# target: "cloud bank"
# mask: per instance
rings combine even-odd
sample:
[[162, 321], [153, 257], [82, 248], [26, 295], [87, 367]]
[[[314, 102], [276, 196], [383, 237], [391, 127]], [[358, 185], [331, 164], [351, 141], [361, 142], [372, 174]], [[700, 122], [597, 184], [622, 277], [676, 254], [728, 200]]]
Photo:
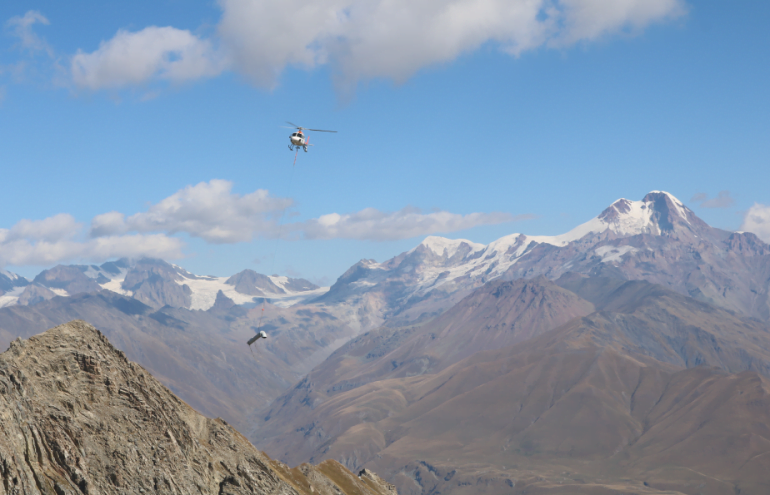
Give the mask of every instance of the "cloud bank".
[[222, 14], [214, 39], [205, 39], [186, 30], [152, 26], [136, 32], [120, 31], [93, 52], [79, 52], [72, 58], [71, 71], [75, 85], [93, 90], [143, 84], [156, 80], [179, 82], [214, 76], [226, 70], [235, 70], [259, 87], [273, 87], [287, 66], [309, 69], [328, 64], [336, 71], [338, 83], [349, 86], [360, 80], [384, 78], [402, 82], [424, 67], [451, 61], [489, 43], [514, 56], [542, 47], [562, 48], [621, 32], [639, 32], [649, 25], [681, 16], [685, 11], [684, 0], [318, 0], [311, 2], [299, 0], [219, 0]]
[[514, 216], [503, 213], [472, 213], [464, 215], [442, 211], [426, 213], [411, 207], [395, 212], [383, 212], [371, 207], [352, 214], [331, 213], [307, 221], [282, 224], [286, 211], [296, 206], [292, 199], [272, 197], [265, 189], [242, 195], [232, 192], [233, 183], [223, 180], [212, 180], [192, 186], [187, 186], [143, 211], [129, 216], [115, 211], [94, 216], [88, 230], [68, 214], [60, 214], [41, 220], [22, 220], [9, 229], [0, 229], [0, 266], [47, 265], [76, 260], [99, 262], [112, 258], [145, 256], [172, 259], [184, 258], [184, 241], [175, 234], [184, 234], [202, 239], [210, 244], [232, 244], [252, 241], [256, 238], [280, 238], [297, 240], [342, 239], [385, 241], [411, 238], [429, 234], [453, 232], [479, 226], [528, 219], [533, 215]]
[[259, 190], [242, 196], [231, 192], [233, 183], [222, 180], [213, 180], [192, 186], [188, 186], [152, 206], [145, 212], [138, 213], [126, 218], [124, 214], [117, 212], [110, 212], [96, 217], [92, 220], [90, 235], [96, 237], [133, 232], [145, 233], [150, 232], [186, 233], [194, 237], [198, 237], [215, 244], [245, 242], [252, 240], [258, 234], [273, 236], [277, 231], [279, 217], [283, 211], [295, 204], [291, 199], [272, 198], [266, 190]]
[[180, 239], [169, 237], [164, 234], [142, 235], [125, 235], [109, 236], [96, 239], [78, 240], [77, 237], [82, 233], [83, 225], [79, 223], [69, 214], [61, 214], [41, 220], [22, 220], [9, 229], [0, 229], [0, 266], [11, 265], [19, 266], [30, 265], [37, 266], [48, 265], [71, 260], [86, 260], [92, 262], [100, 262], [112, 258], [147, 256], [174, 259], [182, 257], [182, 243]]
[[122, 212], [111, 212], [96, 216], [92, 221], [89, 234], [92, 238], [133, 232], [140, 233], [161, 232], [171, 234], [184, 233], [214, 244], [226, 244], [247, 242], [257, 237], [273, 238], [332, 239], [349, 239], [379, 241], [403, 239], [442, 232], [453, 232], [478, 226], [532, 218], [527, 215], [516, 217], [503, 213], [474, 213], [463, 215], [443, 211], [423, 213], [418, 209], [409, 207], [396, 212], [383, 212], [371, 207], [352, 214], [330, 213], [308, 221], [282, 224], [285, 211], [296, 205], [292, 199], [271, 197], [266, 189], [243, 195], [232, 193], [233, 182], [216, 179], [185, 188], [149, 207], [147, 211], [134, 214], [127, 218]]
[[474, 213], [463, 215], [443, 211], [424, 214], [418, 208], [408, 207], [396, 212], [383, 212], [373, 208], [368, 208], [352, 214], [341, 215], [336, 213], [328, 214], [293, 227], [301, 229], [306, 239], [332, 239], [336, 238], [377, 241], [388, 241], [406, 239], [430, 234], [455, 232], [477, 226], [495, 224], [532, 218], [531, 215], [514, 216], [504, 213]]

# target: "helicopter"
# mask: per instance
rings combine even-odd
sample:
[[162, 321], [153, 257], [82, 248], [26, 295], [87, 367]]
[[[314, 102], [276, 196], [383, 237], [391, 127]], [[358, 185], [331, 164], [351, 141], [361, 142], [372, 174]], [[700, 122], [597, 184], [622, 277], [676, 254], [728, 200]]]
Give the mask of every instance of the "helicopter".
[[286, 122], [294, 128], [298, 130], [290, 135], [290, 144], [288, 146], [291, 151], [297, 150], [301, 147], [306, 153], [308, 150], [308, 146], [314, 146], [308, 143], [309, 139], [310, 138], [306, 138], [303, 132], [305, 130], [309, 131], [322, 132], [328, 132], [335, 133], [338, 131], [305, 128], [292, 123], [288, 121]]

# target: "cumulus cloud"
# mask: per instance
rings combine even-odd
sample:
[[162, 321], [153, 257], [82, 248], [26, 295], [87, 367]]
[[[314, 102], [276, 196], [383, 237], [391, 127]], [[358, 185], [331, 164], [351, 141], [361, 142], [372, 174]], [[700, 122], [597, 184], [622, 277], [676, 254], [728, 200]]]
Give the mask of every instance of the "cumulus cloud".
[[96, 237], [133, 232], [167, 232], [172, 234], [182, 232], [205, 240], [212, 243], [233, 243], [249, 241], [259, 234], [268, 235], [275, 235], [278, 220], [282, 212], [294, 204], [291, 199], [271, 197], [266, 189], [243, 195], [232, 193], [232, 183], [224, 180], [212, 180], [187, 187], [151, 206], [148, 211], [135, 214], [127, 218], [122, 213], [112, 212], [97, 216], [92, 220], [90, 235]]
[[681, 0], [322, 0], [311, 2], [296, 0], [283, 1], [219, 0], [224, 12], [218, 30], [235, 63], [235, 67], [259, 85], [274, 85], [277, 75], [288, 65], [310, 67], [331, 62], [345, 81], [383, 77], [401, 82], [423, 67], [450, 61], [491, 41], [514, 56], [543, 45], [561, 47], [626, 29], [640, 29], [651, 23], [680, 15], [685, 11]]
[[147, 211], [128, 216], [118, 212], [111, 212], [96, 216], [92, 221], [89, 234], [92, 238], [130, 233], [162, 232], [170, 234], [183, 233], [217, 244], [247, 242], [257, 237], [277, 238], [332, 239], [332, 238], [383, 241], [409, 238], [441, 232], [453, 232], [479, 226], [532, 218], [532, 215], [513, 216], [505, 213], [473, 213], [462, 215], [444, 211], [424, 213], [418, 209], [409, 207], [396, 212], [383, 212], [371, 207], [352, 214], [331, 213], [306, 221], [280, 225], [285, 211], [295, 205], [292, 199], [271, 197], [267, 190], [258, 190], [252, 193], [241, 195], [232, 192], [233, 183], [223, 180], [213, 180], [185, 188], [149, 207]]
[[151, 26], [137, 32], [119, 31], [110, 41], [102, 42], [96, 51], [89, 53], [79, 51], [72, 57], [71, 66], [73, 80], [76, 85], [94, 90], [142, 84], [153, 78], [163, 79], [176, 83], [217, 75], [223, 71], [227, 63], [213, 47], [210, 41], [201, 39], [187, 30], [182, 30], [171, 27], [159, 27]]
[[759, 204], [757, 203], [747, 210], [744, 216], [743, 222], [739, 230], [751, 232], [755, 234], [766, 242], [770, 243], [770, 206]]
[[72, 77], [78, 85], [94, 89], [144, 83], [156, 78], [182, 81], [215, 75], [228, 68], [238, 71], [260, 87], [273, 87], [287, 65], [310, 69], [328, 63], [334, 68], [342, 85], [351, 85], [361, 79], [382, 78], [403, 81], [422, 68], [447, 62], [490, 43], [515, 56], [542, 46], [560, 48], [619, 32], [638, 32], [650, 24], [677, 17], [685, 13], [684, 0], [318, 0], [311, 2], [299, 0], [219, 0], [223, 15], [217, 29], [219, 50], [213, 50], [211, 41], [172, 27], [149, 27], [137, 32], [122, 31], [91, 53], [78, 52], [72, 60]]
[[735, 204], [735, 200], [731, 197], [731, 193], [727, 189], [719, 192], [717, 196], [713, 198], [709, 198], [709, 195], [705, 193], [698, 193], [691, 198], [690, 202], [695, 203], [699, 203], [700, 207], [707, 208], [729, 208]]
[[336, 213], [328, 214], [301, 224], [292, 225], [293, 229], [301, 230], [306, 239], [331, 239], [335, 238], [380, 241], [386, 241], [406, 239], [429, 234], [454, 232], [477, 226], [502, 223], [531, 217], [528, 215], [517, 217], [504, 213], [474, 213], [463, 215], [444, 211], [425, 213], [416, 208], [408, 207], [396, 212], [383, 212], [373, 208], [368, 208], [352, 214], [341, 215]]
[[84, 225], [68, 214], [60, 214], [40, 220], [22, 220], [8, 229], [0, 229], [0, 265], [46, 265], [75, 260], [98, 262], [113, 258], [142, 256], [175, 259], [183, 258], [184, 241], [173, 235], [183, 233], [217, 245], [248, 242], [257, 237], [300, 239], [347, 239], [377, 241], [388, 241], [412, 238], [430, 234], [455, 232], [478, 226], [530, 219], [536, 216], [529, 214], [515, 216], [505, 213], [471, 213], [463, 215], [444, 211], [423, 212], [411, 206], [395, 212], [383, 212], [372, 207], [350, 214], [330, 213], [311, 220], [282, 224], [286, 211], [296, 205], [292, 199], [272, 197], [266, 189], [244, 194], [232, 193], [233, 182], [216, 179], [186, 187], [141, 212], [128, 216], [122, 212], [112, 211], [93, 217], [86, 236]]
[[41, 220], [33, 221], [24, 219], [20, 221], [10, 229], [0, 229], [0, 243], [12, 242], [23, 240], [40, 241], [50, 243], [67, 240], [75, 236], [82, 225], [76, 222], [74, 218], [68, 214], [60, 214]]
[[50, 25], [49, 20], [38, 11], [30, 10], [22, 16], [14, 16], [6, 22], [6, 28], [11, 34], [19, 39], [18, 46], [23, 49], [32, 52], [44, 51], [51, 56], [53, 52], [45, 40], [36, 34], [32, 27], [36, 24]]
[[83, 229], [83, 225], [76, 222], [72, 215], [61, 214], [41, 220], [22, 220], [9, 229], [0, 229], [0, 267], [8, 264], [17, 266], [30, 265], [49, 265], [72, 260], [85, 260], [93, 262], [100, 262], [111, 258], [148, 256], [175, 259], [182, 258], [182, 243], [180, 239], [169, 237], [164, 234], [142, 235], [117, 235], [93, 239], [77, 240]]

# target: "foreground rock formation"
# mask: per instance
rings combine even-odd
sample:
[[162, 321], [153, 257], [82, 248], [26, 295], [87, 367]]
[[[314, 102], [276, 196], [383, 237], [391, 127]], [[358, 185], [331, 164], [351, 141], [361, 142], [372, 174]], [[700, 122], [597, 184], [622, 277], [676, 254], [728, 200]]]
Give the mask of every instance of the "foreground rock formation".
[[150, 493], [177, 494], [395, 494], [394, 488], [366, 470], [356, 476], [335, 461], [327, 461], [317, 466], [305, 464], [292, 469], [267, 457], [224, 421], [204, 417], [174, 395], [141, 367], [131, 362], [96, 329], [83, 321], [73, 321], [26, 340], [17, 339], [0, 357], [0, 494], [41, 494], [45, 495]]

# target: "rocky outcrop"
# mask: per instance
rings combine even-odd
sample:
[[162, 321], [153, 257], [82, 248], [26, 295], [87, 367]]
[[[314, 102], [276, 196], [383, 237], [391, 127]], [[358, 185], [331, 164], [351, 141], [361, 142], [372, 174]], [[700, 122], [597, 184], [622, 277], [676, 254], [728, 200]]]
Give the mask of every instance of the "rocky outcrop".
[[0, 494], [42, 494], [46, 495], [151, 493], [196, 494], [316, 494], [392, 494], [392, 487], [371, 476], [355, 476], [337, 463], [329, 462], [316, 467], [305, 465], [292, 469], [267, 457], [224, 421], [203, 417], [178, 398], [140, 366], [129, 361], [122, 352], [113, 347], [102, 333], [83, 321], [72, 321], [26, 340], [16, 339], [0, 358]]

